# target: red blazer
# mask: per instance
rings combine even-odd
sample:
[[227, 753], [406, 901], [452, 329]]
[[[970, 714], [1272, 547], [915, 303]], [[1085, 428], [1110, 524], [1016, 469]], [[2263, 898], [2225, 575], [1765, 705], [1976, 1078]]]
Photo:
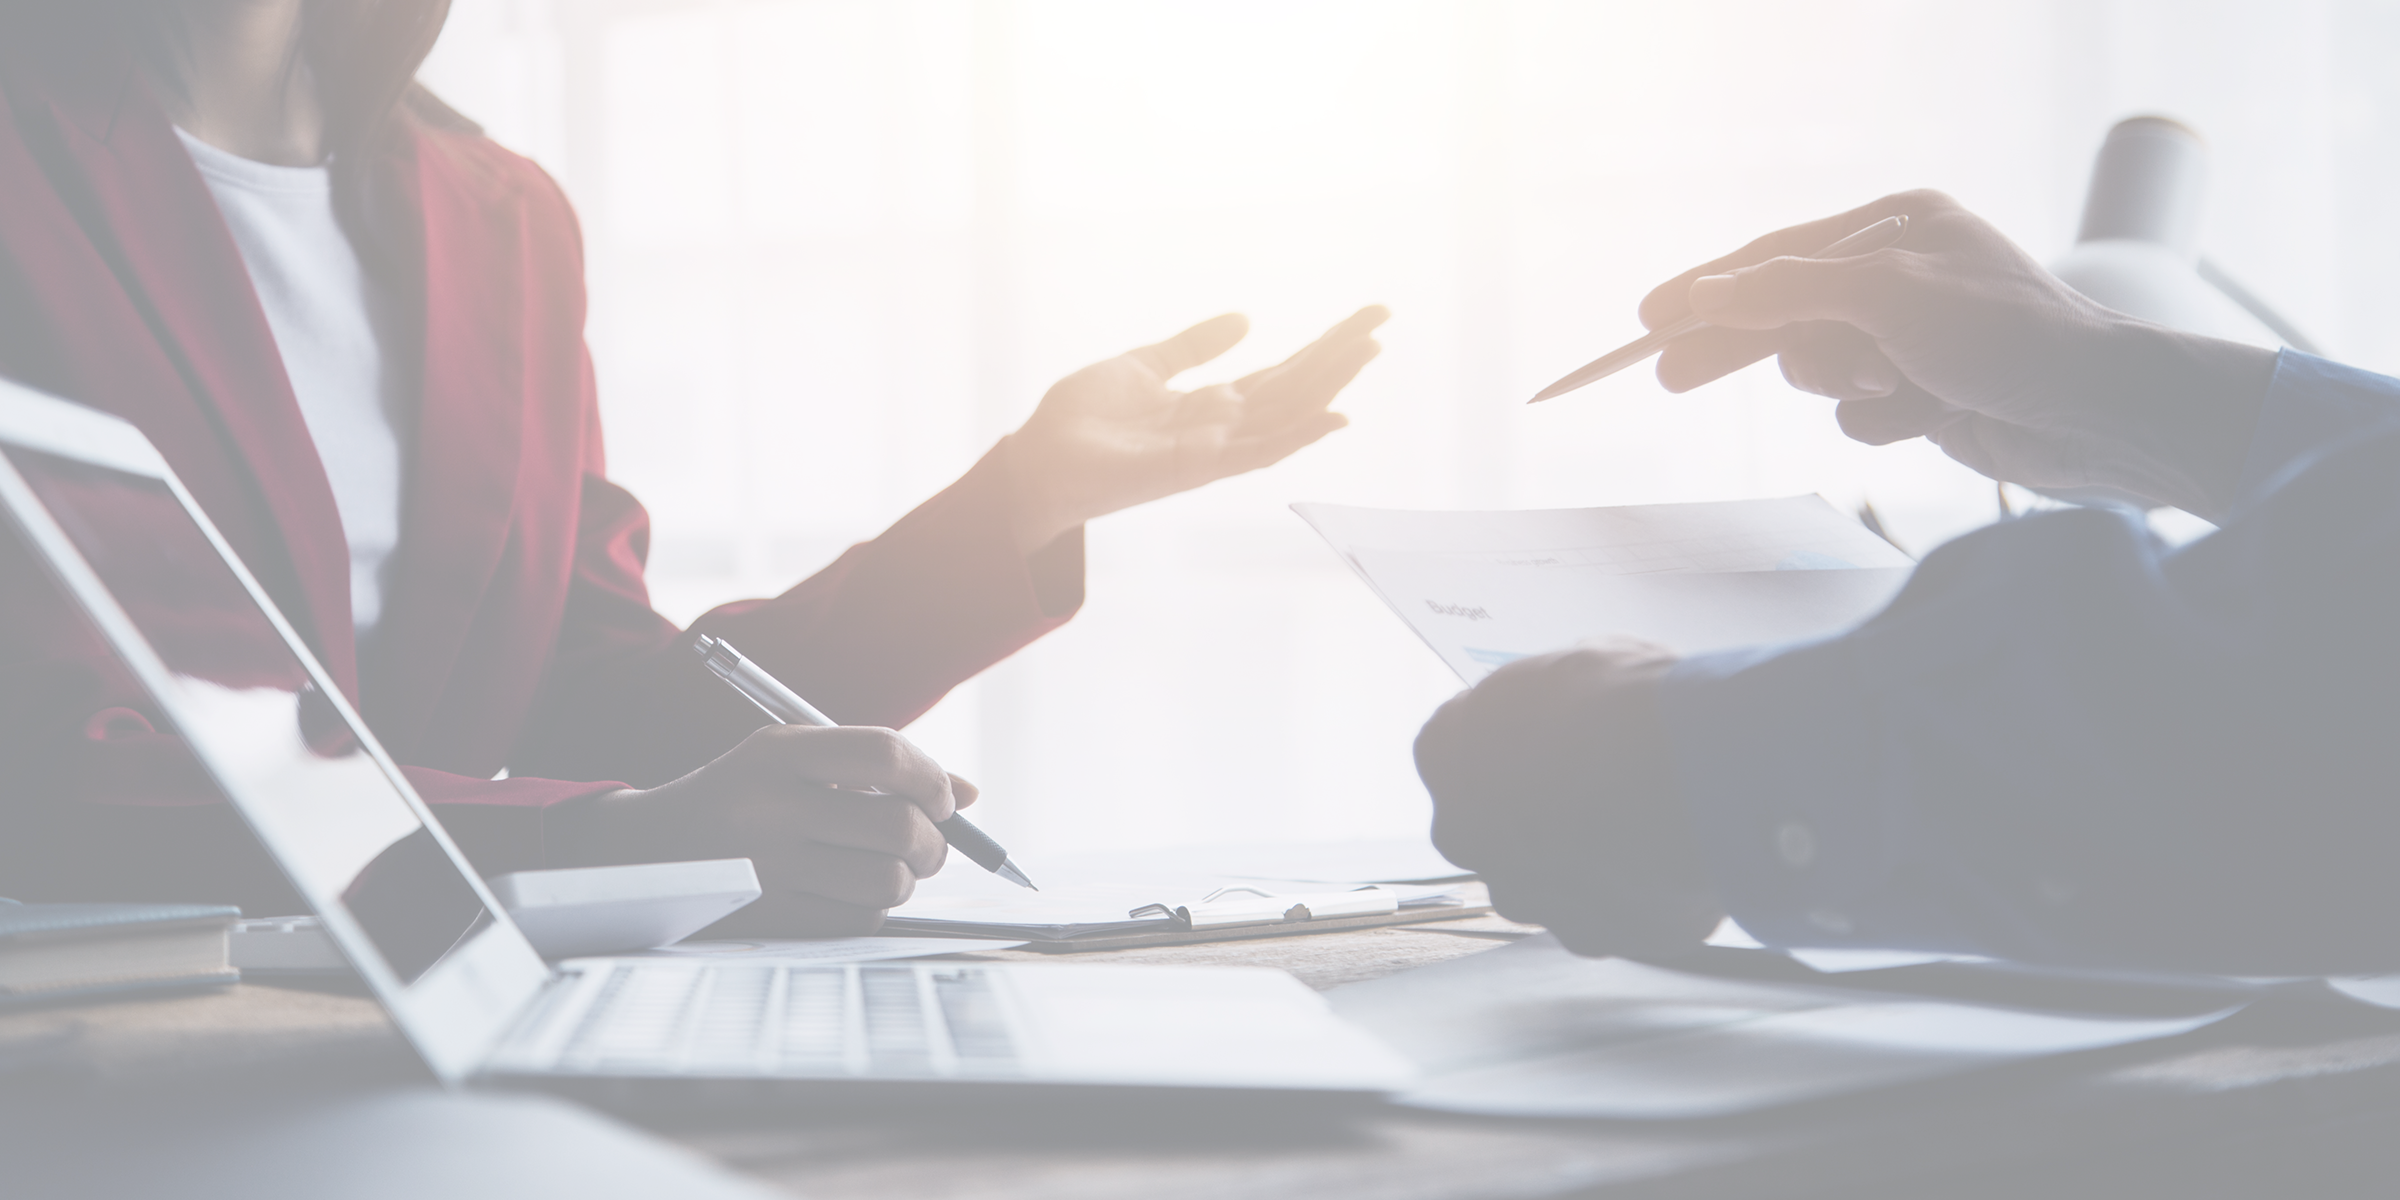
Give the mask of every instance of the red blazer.
[[[649, 529], [641, 504], [607, 478], [589, 357], [580, 235], [567, 200], [544, 172], [421, 100], [374, 172], [421, 241], [411, 258], [422, 285], [421, 397], [390, 590], [373, 650], [361, 658], [351, 632], [346, 544], [328, 484], [239, 254], [203, 182], [124, 52], [69, 25], [0, 29], [0, 373], [125, 417], [147, 433], [486, 874], [542, 864], [541, 815], [547, 805], [620, 785], [659, 783], [708, 761], [762, 722], [696, 664], [676, 627], [650, 609], [642, 574]], [[693, 627], [725, 636], [843, 722], [903, 726], [962, 681], [1067, 619], [1082, 601], [1079, 533], [1027, 560], [1012, 547], [1003, 465], [989, 455], [956, 484], [786, 594], [717, 608]], [[0, 660], [0, 893], [273, 901], [274, 880], [248, 839], [148, 725], [149, 705], [104, 663], [55, 639]]]

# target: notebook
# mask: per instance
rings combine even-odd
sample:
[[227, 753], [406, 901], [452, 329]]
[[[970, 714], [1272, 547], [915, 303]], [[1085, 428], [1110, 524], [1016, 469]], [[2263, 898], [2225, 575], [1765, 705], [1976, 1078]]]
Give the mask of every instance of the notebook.
[[83, 903], [34, 904], [0, 901], [0, 1005], [39, 1003], [60, 999], [156, 988], [178, 988], [230, 983], [240, 978], [229, 962], [228, 937], [239, 910], [228, 906]]

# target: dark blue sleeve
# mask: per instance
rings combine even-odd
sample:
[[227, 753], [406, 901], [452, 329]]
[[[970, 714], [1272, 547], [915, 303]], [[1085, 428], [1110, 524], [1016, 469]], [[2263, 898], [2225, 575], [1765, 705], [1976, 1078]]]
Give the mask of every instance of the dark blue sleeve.
[[1693, 657], [1671, 674], [1662, 694], [1679, 780], [1728, 910], [1769, 944], [1927, 949], [2042, 961], [2254, 974], [2400, 971], [2400, 382], [2287, 353], [2262, 416], [2243, 499], [2216, 534], [2169, 552], [2131, 514], [2091, 508], [2041, 514], [1989, 527], [1935, 550], [1889, 609], [1847, 634], [1808, 645]]

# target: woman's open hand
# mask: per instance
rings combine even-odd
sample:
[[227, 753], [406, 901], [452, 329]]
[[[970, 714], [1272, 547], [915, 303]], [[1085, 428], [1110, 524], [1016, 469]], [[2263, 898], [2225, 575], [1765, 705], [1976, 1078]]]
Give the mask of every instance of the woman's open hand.
[[1272, 464], [1348, 422], [1326, 409], [1336, 395], [1381, 349], [1370, 335], [1390, 314], [1378, 305], [1354, 314], [1281, 364], [1230, 383], [1177, 392], [1168, 386], [1173, 377], [1224, 354], [1247, 333], [1247, 319], [1235, 313], [1209, 319], [1168, 339], [1079, 370], [1053, 386], [1028, 421], [1004, 443], [1017, 490], [1016, 531], [1020, 548], [1030, 553], [1091, 518]]

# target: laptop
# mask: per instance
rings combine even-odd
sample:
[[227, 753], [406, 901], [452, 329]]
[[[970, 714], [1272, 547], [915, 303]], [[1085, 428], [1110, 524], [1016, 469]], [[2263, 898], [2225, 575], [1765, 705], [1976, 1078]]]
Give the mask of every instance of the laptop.
[[153, 448], [130, 423], [0, 381], [0, 571], [41, 563], [185, 739], [433, 1073], [447, 1084], [494, 1083], [593, 1092], [634, 1104], [666, 1096], [681, 1104], [717, 1090], [744, 1098], [991, 1097], [1168, 1089], [1173, 1095], [1376, 1096], [1404, 1082], [1413, 1068], [1288, 975], [1274, 970], [952, 962], [780, 965], [708, 959], [583, 959], [552, 966], [539, 957], [345, 699]]

